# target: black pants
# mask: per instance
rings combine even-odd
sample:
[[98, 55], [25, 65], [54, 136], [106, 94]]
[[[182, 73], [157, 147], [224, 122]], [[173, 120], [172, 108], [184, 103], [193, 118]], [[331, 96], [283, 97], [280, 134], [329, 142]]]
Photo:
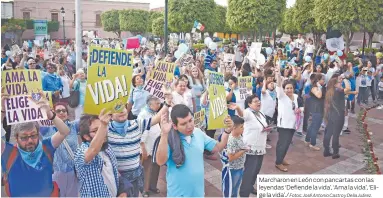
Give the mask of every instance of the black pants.
[[371, 83], [371, 84], [370, 88], [369, 86], [371, 94], [373, 101], [375, 101], [376, 97], [376, 92], [375, 79], [373, 79]]
[[253, 191], [255, 182], [260, 171], [262, 166], [263, 160], [264, 155], [246, 155], [246, 157], [243, 176], [239, 194], [240, 194], [240, 197], [249, 197], [250, 193]]
[[[210, 137], [214, 139], [214, 137], [216, 130], [215, 129], [213, 130], [206, 130], [206, 134]], [[206, 150], [205, 149], [204, 154], [209, 155], [213, 154], [210, 152], [211, 151]]]
[[292, 129], [278, 128], [278, 139], [276, 149], [276, 165], [281, 165], [287, 153], [289, 147], [291, 143], [293, 136], [295, 132], [295, 129]]
[[339, 115], [334, 113], [332, 116], [330, 112], [328, 119], [328, 122], [325, 131], [325, 133], [323, 141], [324, 151], [325, 153], [329, 153], [330, 152], [330, 148], [329, 147], [331, 138], [332, 138], [332, 142], [333, 154], [338, 154], [339, 152], [339, 137], [343, 127], [344, 123], [344, 115]]
[[304, 111], [303, 126], [303, 131], [307, 132], [308, 126], [308, 122], [310, 115], [309, 103], [310, 99], [306, 99], [306, 100], [304, 104]]

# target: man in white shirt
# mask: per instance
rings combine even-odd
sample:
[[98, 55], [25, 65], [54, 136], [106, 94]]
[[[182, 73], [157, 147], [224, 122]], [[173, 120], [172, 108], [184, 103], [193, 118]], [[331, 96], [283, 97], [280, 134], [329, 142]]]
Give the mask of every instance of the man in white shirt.
[[297, 49], [298, 47], [300, 51], [304, 50], [304, 45], [305, 41], [300, 33], [299, 35], [298, 33], [298, 37], [295, 41], [295, 46]]

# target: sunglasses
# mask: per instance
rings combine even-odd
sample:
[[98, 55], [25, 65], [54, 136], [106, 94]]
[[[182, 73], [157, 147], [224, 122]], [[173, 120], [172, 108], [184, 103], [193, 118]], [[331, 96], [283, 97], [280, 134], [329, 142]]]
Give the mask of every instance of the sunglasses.
[[29, 140], [31, 137], [32, 140], [36, 140], [39, 136], [38, 134], [35, 134], [33, 135], [21, 137], [19, 137], [21, 141], [25, 141], [24, 142]]
[[61, 114], [59, 113], [67, 113], [67, 110], [63, 109], [58, 109], [54, 112]]
[[292, 110], [295, 110], [296, 108], [295, 104], [296, 103], [292, 102]]

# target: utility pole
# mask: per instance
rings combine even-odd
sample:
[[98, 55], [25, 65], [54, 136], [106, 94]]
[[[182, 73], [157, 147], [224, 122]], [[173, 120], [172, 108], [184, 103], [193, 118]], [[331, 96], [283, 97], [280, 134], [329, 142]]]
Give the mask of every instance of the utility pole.
[[168, 52], [168, 0], [165, 0], [165, 18], [164, 33], [164, 38], [165, 38], [164, 40], [165, 54], [169, 53]]
[[75, 48], [76, 54], [76, 70], [83, 67], [82, 64], [82, 27], [81, 22], [82, 18], [81, 11], [81, 0], [75, 0], [75, 12], [76, 16], [75, 21], [75, 42], [76, 44]]

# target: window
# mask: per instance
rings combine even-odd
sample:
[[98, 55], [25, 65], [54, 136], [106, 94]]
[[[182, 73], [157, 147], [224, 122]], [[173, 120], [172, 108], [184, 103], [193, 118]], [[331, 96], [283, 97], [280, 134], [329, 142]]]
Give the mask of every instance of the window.
[[101, 15], [100, 14], [96, 14], [96, 27], [98, 27], [102, 26], [101, 23]]
[[23, 12], [23, 19], [30, 19], [30, 12]]
[[51, 21], [58, 21], [58, 13], [51, 13]]

